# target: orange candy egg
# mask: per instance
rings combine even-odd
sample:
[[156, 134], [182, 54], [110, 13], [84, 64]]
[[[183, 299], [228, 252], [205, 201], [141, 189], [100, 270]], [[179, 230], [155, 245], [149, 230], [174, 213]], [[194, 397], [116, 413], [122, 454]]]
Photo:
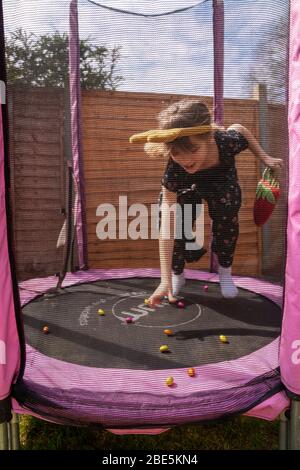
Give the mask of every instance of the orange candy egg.
[[165, 329], [164, 331], [164, 335], [165, 334], [168, 336], [172, 336], [173, 335], [173, 331], [169, 329]]
[[195, 369], [193, 368], [189, 368], [187, 372], [190, 377], [196, 376], [195, 375]]

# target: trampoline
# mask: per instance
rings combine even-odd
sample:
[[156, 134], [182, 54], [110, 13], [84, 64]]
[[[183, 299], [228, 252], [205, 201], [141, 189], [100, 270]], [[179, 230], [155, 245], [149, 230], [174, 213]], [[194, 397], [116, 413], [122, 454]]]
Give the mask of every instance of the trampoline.
[[[52, 288], [53, 278], [24, 282], [21, 287], [28, 362], [22, 385], [15, 387], [15, 395], [19, 403], [29, 409], [39, 402], [39, 412], [45, 417], [62, 423], [83, 422], [101, 422], [105, 427], [156, 426], [169, 426], [218, 418], [241, 411], [245, 412], [282, 390], [278, 362], [278, 344], [281, 322], [281, 307], [282, 288], [266, 282], [243, 277], [235, 279], [240, 291], [239, 297], [230, 301], [221, 297], [217, 275], [189, 270], [189, 281], [183, 292], [184, 308], [164, 302], [154, 309], [143, 303], [157, 284], [158, 270], [119, 270], [107, 272], [94, 271], [66, 276], [63, 289], [55, 293], [36, 294], [37, 287]], [[173, 385], [166, 388], [166, 380], [171, 375], [174, 379]], [[167, 344], [170, 349], [162, 354], [159, 346]], [[188, 368], [194, 368], [195, 376], [189, 377]], [[220, 342], [220, 335], [226, 336], [227, 343]], [[165, 329], [172, 331], [171, 337], [164, 333]], [[43, 330], [45, 326], [50, 330], [46, 335]], [[132, 324], [125, 321], [129, 317], [133, 319]], [[98, 309], [103, 310], [105, 315], [99, 315]]]
[[[280, 448], [299, 449], [300, 383], [299, 260], [299, 118], [300, 114], [299, 49], [300, 1], [179, 0], [172, 9], [166, 2], [121, 2], [118, 9], [105, 0], [71, 0], [58, 6], [51, 2], [51, 15], [35, 15], [24, 1], [22, 15], [5, 4], [4, 18], [0, 0], [0, 32], [7, 40], [0, 42], [0, 93], [2, 108], [0, 115], [0, 294], [1, 300], [0, 347], [0, 448], [16, 447], [18, 428], [11, 416], [27, 414], [58, 424], [101, 426], [114, 433], [158, 434], [175, 426], [219, 420], [241, 414], [272, 420], [281, 417]], [[145, 301], [159, 284], [158, 238], [137, 230], [141, 219], [150, 229], [166, 162], [145, 157], [144, 148], [130, 145], [130, 136], [155, 127], [158, 113], [167, 106], [187, 96], [205, 102], [218, 127], [241, 123], [255, 136], [265, 152], [286, 162], [277, 205], [263, 228], [255, 226], [253, 216], [256, 186], [266, 164], [252, 158], [259, 153], [250, 145], [236, 163], [242, 195], [239, 236], [233, 264], [234, 281], [240, 295], [229, 300], [222, 297], [212, 249], [212, 226], [205, 208], [201, 229], [206, 244], [202, 258], [191, 265], [186, 257], [185, 274], [187, 281], [180, 294], [183, 303], [170, 304], [166, 299], [153, 309]], [[114, 219], [115, 237], [107, 238], [104, 225], [106, 210], [108, 224]], [[32, 73], [28, 75], [27, 52], [18, 57], [30, 39]], [[28, 12], [28, 30], [21, 32], [23, 23]], [[146, 209], [135, 220], [139, 203]], [[270, 51], [276, 30], [279, 43]], [[121, 200], [126, 195], [126, 215]]]

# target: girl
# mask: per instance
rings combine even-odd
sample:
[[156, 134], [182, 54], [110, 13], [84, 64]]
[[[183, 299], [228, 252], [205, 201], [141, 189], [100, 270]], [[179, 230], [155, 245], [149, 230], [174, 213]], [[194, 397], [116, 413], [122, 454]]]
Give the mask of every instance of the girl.
[[[170, 302], [176, 302], [176, 296], [185, 282], [183, 271], [186, 261], [196, 261], [206, 253], [206, 249], [186, 250], [186, 242], [192, 243], [185, 236], [174, 239], [174, 225], [176, 225], [176, 216], [167, 210], [172, 205], [178, 203], [184, 212], [186, 204], [192, 205], [192, 224], [197, 216], [195, 207], [205, 199], [208, 205], [209, 215], [212, 220], [212, 251], [217, 257], [221, 291], [224, 298], [232, 298], [239, 294], [231, 276], [231, 267], [239, 231], [238, 214], [241, 204], [241, 193], [236, 170], [234, 156], [248, 147], [264, 164], [274, 169], [282, 168], [283, 160], [271, 157], [265, 153], [248, 129], [239, 124], [233, 124], [226, 130], [212, 122], [210, 113], [206, 104], [200, 100], [184, 99], [169, 106], [158, 115], [159, 129], [132, 136], [130, 142], [146, 142], [145, 151], [151, 156], [164, 156], [169, 159], [162, 180], [162, 191], [160, 195], [160, 233], [159, 242], [161, 273], [161, 283], [148, 300], [152, 306], [160, 302], [163, 296], [167, 296]], [[171, 227], [168, 227], [171, 216]]]

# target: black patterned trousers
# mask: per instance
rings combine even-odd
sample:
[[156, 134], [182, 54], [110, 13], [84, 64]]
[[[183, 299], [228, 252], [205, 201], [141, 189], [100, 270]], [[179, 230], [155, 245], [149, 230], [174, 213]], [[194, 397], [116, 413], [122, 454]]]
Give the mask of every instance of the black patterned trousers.
[[[184, 271], [185, 262], [196, 262], [208, 251], [202, 247], [198, 249], [187, 249], [187, 243], [195, 242], [195, 238], [190, 238], [184, 229], [184, 216], [186, 203], [192, 208], [190, 225], [192, 228], [199, 214], [196, 207], [203, 202], [203, 199], [207, 202], [209, 214], [212, 221], [212, 242], [211, 249], [217, 255], [220, 266], [229, 267], [232, 265], [237, 240], [239, 235], [239, 228], [238, 213], [241, 206], [241, 190], [238, 181], [234, 184], [231, 180], [230, 184], [220, 188], [220, 186], [211, 191], [206, 191], [202, 195], [197, 189], [193, 188], [183, 190], [177, 194], [177, 202], [181, 207], [182, 215], [181, 219], [182, 227], [182, 236], [179, 237], [175, 236], [172, 263], [172, 271], [176, 274], [180, 274]], [[161, 213], [162, 191], [159, 197], [160, 212], [159, 210], [159, 228], [161, 224]]]

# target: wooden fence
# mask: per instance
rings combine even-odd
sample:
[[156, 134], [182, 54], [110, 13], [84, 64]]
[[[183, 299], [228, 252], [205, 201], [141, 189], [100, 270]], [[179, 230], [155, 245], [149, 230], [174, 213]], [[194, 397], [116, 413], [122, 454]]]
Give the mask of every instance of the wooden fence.
[[[145, 204], [147, 208], [156, 201], [160, 188], [160, 179], [165, 167], [166, 161], [151, 159], [145, 156], [142, 145], [131, 145], [128, 141], [130, 134], [157, 127], [156, 116], [159, 111], [169, 104], [182, 98], [182, 95], [174, 95], [139, 93], [89, 91], [83, 94], [83, 142], [86, 189], [89, 262], [90, 266], [95, 268], [114, 267], [159, 267], [158, 240], [98, 240], [96, 233], [96, 227], [100, 218], [96, 216], [97, 206], [106, 202], [117, 205], [119, 196], [125, 194], [128, 198], [128, 205], [135, 203]], [[240, 234], [233, 267], [236, 274], [261, 275], [262, 245], [261, 230], [254, 225], [252, 212], [256, 186], [261, 173], [259, 162], [250, 151], [246, 150], [237, 157], [237, 167], [243, 195], [243, 203], [240, 213]], [[258, 139], [258, 109], [257, 100], [225, 99], [225, 128], [234, 122], [244, 124]], [[209, 255], [207, 254], [199, 262], [186, 265], [191, 268], [209, 269]], [[208, 249], [210, 229], [210, 220], [205, 208], [205, 245]], [[212, 108], [212, 98], [201, 97]], [[280, 142], [272, 154], [280, 154]]]
[[41, 88], [14, 88], [10, 87], [8, 99], [9, 107], [10, 154], [11, 158], [10, 168], [11, 176], [11, 200], [13, 212], [14, 238], [15, 253], [18, 275], [20, 279], [24, 279], [52, 274], [60, 270], [62, 259], [62, 250], [56, 248], [57, 240], [63, 221], [62, 211], [65, 206], [64, 145], [64, 102], [62, 90]]
[[[160, 180], [167, 162], [160, 160], [153, 160], [146, 156], [141, 145], [131, 145], [128, 139], [131, 134], [156, 127], [156, 116], [160, 110], [184, 96], [150, 93], [115, 92], [105, 91], [84, 91], [82, 96], [83, 148], [86, 197], [89, 266], [93, 268], [142, 267], [159, 267], [158, 241], [149, 239], [128, 240], [120, 239], [110, 240], [99, 240], [96, 233], [96, 227], [101, 218], [95, 214], [99, 204], [108, 203], [118, 207], [119, 196], [126, 196], [128, 206], [134, 203], [142, 203], [149, 209], [151, 204], [156, 203], [160, 189]], [[16, 255], [20, 279], [57, 272], [61, 268], [62, 254], [55, 246], [63, 220], [62, 212], [65, 206], [65, 169], [66, 151], [64, 101], [63, 90], [36, 88], [32, 89], [10, 89], [10, 142], [12, 182], [12, 198]], [[261, 173], [259, 162], [248, 149], [236, 157], [238, 172], [243, 195], [243, 202], [240, 214], [240, 234], [233, 266], [234, 273], [258, 276], [262, 274], [262, 231], [254, 225], [252, 211], [256, 186]], [[259, 140], [259, 108], [257, 99], [244, 100], [226, 98], [225, 103], [225, 128], [234, 123], [244, 124]], [[276, 243], [264, 249], [270, 251], [270, 262], [267, 268], [270, 272], [280, 269], [284, 244], [286, 199], [282, 198], [269, 224], [269, 234], [276, 234]], [[285, 158], [287, 146], [284, 107], [277, 105], [269, 105], [269, 133], [270, 155]], [[187, 264], [189, 268], [209, 269], [209, 255], [207, 254], [197, 263]], [[205, 207], [205, 247], [208, 248], [210, 232], [210, 220]], [[201, 97], [208, 105], [212, 109], [212, 97]], [[128, 217], [129, 222], [135, 217]]]

